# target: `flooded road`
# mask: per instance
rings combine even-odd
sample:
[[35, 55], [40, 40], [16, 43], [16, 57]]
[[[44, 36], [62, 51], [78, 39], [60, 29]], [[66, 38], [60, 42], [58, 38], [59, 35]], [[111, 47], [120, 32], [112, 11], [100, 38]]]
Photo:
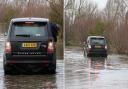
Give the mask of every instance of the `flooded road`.
[[37, 75], [33, 74], [35, 75], [8, 75], [4, 76], [2, 64], [2, 62], [0, 62], [0, 89], [63, 89], [64, 85], [63, 87], [64, 83], [63, 80], [64, 76], [63, 69], [63, 64], [62, 60], [58, 60], [57, 63], [57, 73], [53, 75], [49, 74]]
[[6, 75], [6, 76], [4, 75], [3, 66], [3, 57], [2, 59], [3, 51], [3, 45], [1, 42], [0, 47], [0, 89], [63, 89], [64, 85], [64, 68], [63, 70], [64, 66], [63, 68], [64, 63], [63, 65], [63, 60], [57, 60], [57, 65], [56, 74], [52, 75], [54, 74], [49, 74], [35, 75], [37, 74], [31, 75]]
[[110, 55], [106, 58], [90, 58], [84, 57], [83, 52], [83, 50], [78, 48], [73, 48], [69, 49], [66, 49], [65, 52], [65, 89], [128, 89], [128, 57], [124, 55], [115, 55], [117, 54]]

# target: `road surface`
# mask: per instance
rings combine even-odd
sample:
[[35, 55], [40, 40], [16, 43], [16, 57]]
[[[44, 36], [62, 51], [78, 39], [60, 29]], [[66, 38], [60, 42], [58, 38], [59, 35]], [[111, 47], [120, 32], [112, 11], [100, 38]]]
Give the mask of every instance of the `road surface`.
[[114, 54], [110, 55], [109, 54], [107, 58], [97, 58], [99, 57], [94, 58], [90, 58], [84, 57], [83, 52], [83, 50], [78, 48], [67, 48], [65, 51], [65, 88], [68, 89], [128, 89], [128, 57], [124, 55], [120, 55]]

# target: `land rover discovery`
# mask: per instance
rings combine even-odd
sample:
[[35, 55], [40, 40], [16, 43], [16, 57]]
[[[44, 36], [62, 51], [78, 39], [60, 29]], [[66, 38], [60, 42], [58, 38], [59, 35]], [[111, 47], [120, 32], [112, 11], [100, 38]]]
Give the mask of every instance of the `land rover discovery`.
[[95, 56], [100, 56], [107, 57], [107, 45], [105, 37], [101, 36], [89, 36], [87, 39], [86, 46], [86, 50], [88, 58], [89, 57], [95, 55], [93, 56], [97, 55]]
[[10, 23], [8, 32], [7, 39], [5, 43], [5, 49], [3, 57], [4, 62], [3, 63], [4, 69], [4, 73], [6, 74], [10, 74], [10, 73], [19, 71], [26, 72], [26, 71], [28, 72], [30, 71], [35, 72], [44, 71], [45, 69], [51, 71], [49, 72], [55, 73], [56, 69], [56, 58], [55, 37], [56, 34], [53, 34], [53, 32], [57, 32], [58, 29], [57, 29], [55, 24], [51, 24], [49, 20], [50, 19], [40, 18], [35, 18], [30, 17], [26, 18], [16, 18], [12, 19]]

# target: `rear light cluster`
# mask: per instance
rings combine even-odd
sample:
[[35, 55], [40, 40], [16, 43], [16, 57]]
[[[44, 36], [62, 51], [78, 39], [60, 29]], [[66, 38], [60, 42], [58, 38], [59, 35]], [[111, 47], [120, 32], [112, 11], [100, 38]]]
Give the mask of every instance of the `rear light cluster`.
[[54, 42], [53, 38], [49, 38], [48, 44], [47, 53], [54, 53], [55, 48], [54, 43]]
[[91, 49], [91, 45], [88, 45], [88, 48]]
[[11, 51], [11, 43], [10, 42], [6, 42], [5, 45], [5, 51], [6, 53], [10, 53]]
[[51, 40], [48, 44], [48, 53], [53, 53], [54, 51], [54, 42], [52, 41]]
[[107, 44], [105, 47], [106, 51], [107, 49]]

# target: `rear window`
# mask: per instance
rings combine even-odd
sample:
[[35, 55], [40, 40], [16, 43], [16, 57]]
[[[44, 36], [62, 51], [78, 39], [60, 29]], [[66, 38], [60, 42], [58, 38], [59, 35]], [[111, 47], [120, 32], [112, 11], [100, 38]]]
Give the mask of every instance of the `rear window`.
[[97, 44], [101, 45], [105, 45], [106, 43], [105, 39], [103, 38], [92, 38], [91, 37], [90, 42], [92, 45], [97, 45]]
[[13, 35], [19, 37], [23, 36], [30, 37], [38, 37], [47, 36], [48, 32], [47, 34], [47, 22], [16, 22], [12, 24], [14, 25], [12, 27], [13, 31]]

